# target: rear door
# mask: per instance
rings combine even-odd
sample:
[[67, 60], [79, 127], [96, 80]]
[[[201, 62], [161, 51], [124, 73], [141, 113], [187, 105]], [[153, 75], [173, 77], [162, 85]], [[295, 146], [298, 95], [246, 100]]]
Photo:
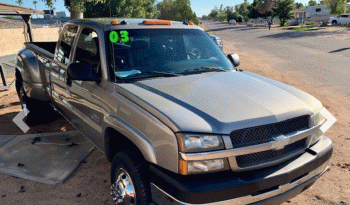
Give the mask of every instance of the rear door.
[[54, 59], [51, 65], [50, 74], [51, 86], [52, 92], [52, 98], [53, 102], [58, 110], [67, 117], [70, 113], [68, 109], [68, 105], [66, 99], [67, 98], [66, 91], [66, 74], [67, 68], [70, 62], [72, 48], [78, 29], [78, 25], [68, 25], [63, 28], [58, 45], [56, 49]]

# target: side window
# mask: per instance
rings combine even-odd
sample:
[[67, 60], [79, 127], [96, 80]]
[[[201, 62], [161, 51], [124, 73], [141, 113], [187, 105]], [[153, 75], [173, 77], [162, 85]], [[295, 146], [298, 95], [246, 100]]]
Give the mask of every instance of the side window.
[[98, 36], [96, 32], [93, 30], [89, 28], [84, 28], [81, 33], [79, 37], [77, 45], [75, 58], [74, 62], [77, 63], [85, 63], [92, 64], [94, 69], [96, 73], [100, 73], [100, 64], [99, 45]]
[[316, 12], [321, 12], [321, 8], [316, 8]]
[[66, 65], [70, 64], [69, 63], [69, 57], [72, 45], [77, 32], [78, 28], [77, 26], [66, 26], [62, 32], [62, 35], [60, 45], [57, 52], [56, 56], [56, 60]]

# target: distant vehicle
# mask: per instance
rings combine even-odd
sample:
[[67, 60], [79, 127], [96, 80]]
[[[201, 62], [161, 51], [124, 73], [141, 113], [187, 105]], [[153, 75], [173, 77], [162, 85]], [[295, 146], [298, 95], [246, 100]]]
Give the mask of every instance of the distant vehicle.
[[306, 10], [306, 14], [307, 21], [318, 22], [328, 22], [330, 18], [330, 12], [325, 5], [318, 5], [314, 6], [309, 6]]
[[230, 26], [231, 24], [236, 25], [237, 24], [236, 20], [232, 19], [229, 21]]
[[342, 14], [344, 15], [330, 17], [329, 23], [333, 25], [341, 24], [342, 25], [346, 24], [350, 24], [350, 13], [346, 14]]
[[212, 35], [210, 35], [210, 37], [218, 46], [222, 51], [223, 49], [223, 44], [222, 40], [220, 36]]

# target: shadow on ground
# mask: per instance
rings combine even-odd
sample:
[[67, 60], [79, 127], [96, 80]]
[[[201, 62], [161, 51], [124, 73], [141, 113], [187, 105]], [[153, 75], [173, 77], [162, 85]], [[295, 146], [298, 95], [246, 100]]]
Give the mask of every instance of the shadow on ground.
[[349, 46], [348, 48], [344, 48], [331, 51], [328, 53], [336, 53], [341, 52], [347, 50], [349, 50], [350, 48]]
[[314, 37], [321, 36], [330, 35], [330, 32], [328, 31], [319, 31], [311, 32], [313, 31], [304, 32], [290, 31], [286, 31], [284, 32], [278, 33], [264, 36], [258, 37], [261, 38], [266, 38], [283, 39], [297, 38], [310, 37]]

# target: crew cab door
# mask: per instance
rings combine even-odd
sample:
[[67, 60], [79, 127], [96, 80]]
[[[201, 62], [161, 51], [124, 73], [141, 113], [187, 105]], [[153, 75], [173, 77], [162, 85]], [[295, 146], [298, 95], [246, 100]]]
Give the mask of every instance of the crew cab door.
[[52, 96], [52, 100], [58, 110], [67, 118], [70, 114], [67, 104], [66, 97], [67, 99], [66, 90], [66, 84], [67, 68], [70, 62], [72, 47], [78, 30], [78, 26], [74, 25], [68, 25], [63, 28], [61, 33], [60, 40], [56, 49], [54, 59], [51, 64], [50, 73], [51, 86]]
[[[101, 82], [71, 80], [71, 83], [66, 83], [66, 88], [67, 102], [72, 113], [68, 119], [73, 124], [91, 140], [98, 146], [102, 145], [101, 135], [102, 131], [102, 126], [104, 114], [103, 108], [104, 102], [100, 96], [104, 91], [104, 87]], [[83, 28], [77, 38], [76, 45], [73, 52], [72, 63], [83, 63], [92, 64], [94, 71], [93, 71], [97, 76], [102, 76], [101, 61], [100, 54], [99, 37], [97, 32], [90, 28]]]

